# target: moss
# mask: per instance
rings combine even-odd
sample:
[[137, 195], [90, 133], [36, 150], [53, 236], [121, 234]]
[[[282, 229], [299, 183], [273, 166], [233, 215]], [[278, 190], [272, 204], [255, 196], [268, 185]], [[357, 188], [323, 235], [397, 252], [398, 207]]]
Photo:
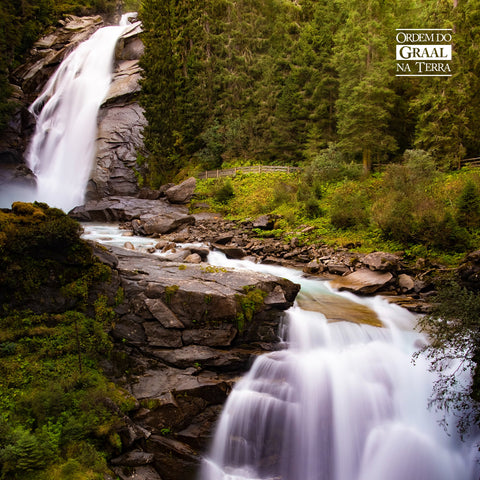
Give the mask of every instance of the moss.
[[255, 314], [261, 310], [264, 304], [264, 299], [269, 293], [261, 289], [250, 286], [243, 286], [244, 294], [242, 295], [236, 295], [236, 299], [240, 310], [236, 319], [239, 332], [243, 332], [247, 322], [251, 322]]
[[[122, 422], [123, 415], [134, 407], [135, 402], [129, 395], [108, 381], [99, 368], [100, 361], [109, 357], [112, 351], [112, 342], [107, 332], [115, 315], [112, 306], [115, 300], [93, 293], [101, 290], [101, 284], [110, 280], [111, 270], [93, 257], [90, 247], [80, 239], [81, 226], [61, 211], [40, 203], [30, 204], [17, 202], [8, 210], [0, 210], [0, 256], [3, 268], [0, 273], [0, 419], [0, 478], [21, 478], [25, 480], [52, 480], [74, 478], [103, 478], [108, 472], [107, 457], [121, 453], [121, 443], [117, 431]], [[123, 291], [117, 291], [117, 302], [123, 298]]]
[[165, 300], [166, 304], [170, 304], [175, 293], [179, 290], [179, 286], [177, 285], [170, 285], [172, 286], [167, 286], [165, 289]]

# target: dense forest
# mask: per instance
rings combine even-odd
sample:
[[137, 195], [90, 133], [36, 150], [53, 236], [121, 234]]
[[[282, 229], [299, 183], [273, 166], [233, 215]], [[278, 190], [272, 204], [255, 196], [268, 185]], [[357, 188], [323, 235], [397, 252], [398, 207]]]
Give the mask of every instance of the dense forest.
[[[310, 161], [332, 144], [351, 161], [363, 161], [366, 167], [397, 161], [406, 149], [424, 149], [442, 169], [456, 167], [461, 158], [478, 155], [480, 145], [476, 118], [480, 107], [477, 96], [479, 77], [478, 50], [480, 3], [475, 1], [450, 1], [412, 0], [408, 2], [386, 2], [375, 0], [366, 2], [324, 1], [246, 0], [180, 1], [144, 0], [141, 7], [146, 51], [142, 61], [144, 70], [143, 101], [149, 123], [146, 138], [149, 153], [147, 181], [154, 186], [171, 178], [184, 168], [210, 169], [233, 163], [298, 164]], [[396, 77], [395, 45], [396, 29], [405, 26], [419, 28], [453, 28], [452, 76], [426, 78]]]

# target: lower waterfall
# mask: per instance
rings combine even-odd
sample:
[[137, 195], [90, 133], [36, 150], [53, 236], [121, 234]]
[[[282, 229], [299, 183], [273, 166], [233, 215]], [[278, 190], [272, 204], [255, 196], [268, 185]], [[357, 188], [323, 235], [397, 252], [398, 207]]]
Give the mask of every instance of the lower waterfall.
[[479, 479], [478, 448], [475, 440], [461, 442], [453, 427], [448, 434], [438, 423], [439, 417], [426, 408], [434, 379], [426, 361], [421, 358], [413, 365], [412, 355], [426, 339], [414, 331], [415, 315], [380, 298], [362, 298], [332, 291], [327, 282], [301, 278], [301, 273], [287, 269], [236, 261], [227, 261], [223, 255], [214, 253], [208, 259], [213, 264], [266, 271], [303, 284], [298, 298], [307, 293], [311, 297], [333, 295], [363, 304], [375, 312], [384, 326], [380, 328], [372, 325], [342, 321], [329, 322], [324, 315], [295, 306], [287, 312], [286, 348], [257, 358], [248, 374], [235, 387], [229, 397], [217, 426], [212, 446], [202, 465], [199, 480], [475, 480]]
[[117, 41], [127, 28], [131, 13], [123, 16], [119, 26], [109, 26], [99, 29], [86, 41], [80, 44], [62, 63], [47, 83], [44, 90], [30, 108], [37, 120], [35, 133], [28, 150], [27, 164], [37, 177], [37, 189], [34, 199], [68, 211], [75, 206], [82, 204], [95, 153], [95, 145], [98, 111], [109, 89], [112, 78], [114, 52]]

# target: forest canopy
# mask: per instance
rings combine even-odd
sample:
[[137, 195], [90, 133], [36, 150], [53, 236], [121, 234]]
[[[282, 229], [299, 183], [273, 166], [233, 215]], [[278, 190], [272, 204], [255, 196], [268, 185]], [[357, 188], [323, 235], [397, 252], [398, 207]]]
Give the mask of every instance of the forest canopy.
[[[408, 149], [419, 148], [431, 154], [440, 168], [457, 167], [461, 158], [478, 155], [480, 137], [477, 132], [479, 65], [478, 61], [480, 1], [418, 0], [385, 2], [378, 0], [359, 1], [213, 0], [144, 0], [140, 11], [145, 29], [143, 38], [146, 48], [142, 63], [144, 71], [142, 100], [149, 124], [146, 133], [147, 158], [140, 159], [146, 166], [146, 181], [154, 187], [188, 168], [211, 169], [234, 163], [302, 164], [333, 144], [351, 160], [362, 161], [367, 165], [395, 161]], [[453, 28], [451, 77], [396, 77], [396, 29], [405, 26], [417, 28]]]

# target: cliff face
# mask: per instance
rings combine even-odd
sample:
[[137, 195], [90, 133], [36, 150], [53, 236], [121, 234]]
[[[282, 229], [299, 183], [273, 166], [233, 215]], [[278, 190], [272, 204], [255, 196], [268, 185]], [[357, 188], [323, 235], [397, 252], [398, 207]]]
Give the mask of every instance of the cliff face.
[[[142, 27], [133, 25], [126, 31], [117, 44], [112, 85], [98, 116], [97, 154], [87, 193], [87, 199], [100, 198], [109, 195], [131, 195], [137, 193], [138, 189], [133, 168], [136, 162], [137, 152], [143, 145], [141, 132], [146, 123], [141, 109], [137, 101], [137, 95], [140, 90], [139, 81], [141, 75], [138, 62], [143, 50], [143, 45], [139, 37]], [[47, 81], [66, 56], [105, 24], [101, 16], [89, 17], [81, 17], [69, 16], [45, 36], [36, 42], [27, 61], [14, 71], [12, 80], [15, 96], [18, 106], [6, 130], [0, 138], [0, 184], [10, 184], [31, 185], [35, 180], [25, 163], [25, 154], [35, 127], [34, 117], [28, 112], [28, 107], [41, 92]]]
[[[276, 348], [278, 340], [277, 331], [283, 311], [292, 304], [300, 287], [287, 280], [264, 274], [237, 271], [200, 264], [187, 264], [162, 261], [153, 256], [120, 249], [112, 249], [108, 252], [97, 247], [98, 256], [118, 272], [125, 295], [124, 301], [116, 307], [117, 318], [112, 333], [120, 351], [126, 354], [122, 363], [110, 363], [110, 374], [135, 397], [138, 407], [130, 416], [135, 434], [124, 444], [124, 454], [112, 461], [119, 478], [127, 478], [127, 467], [137, 467], [135, 478], [156, 479], [155, 472], [164, 480], [193, 479], [200, 460], [200, 454], [205, 452], [212, 433], [213, 426], [234, 383], [248, 368], [256, 356]], [[137, 460], [132, 466], [132, 454]]]
[[139, 82], [141, 75], [139, 60], [143, 52], [143, 45], [139, 37], [141, 26], [136, 26], [126, 31], [117, 44], [113, 81], [109, 92], [99, 112], [98, 121], [97, 154], [87, 191], [87, 200], [97, 199], [112, 195], [134, 195], [139, 191], [134, 171], [138, 151], [142, 151], [143, 146], [142, 130], [146, 124], [142, 109], [139, 105], [137, 99], [140, 88]]

